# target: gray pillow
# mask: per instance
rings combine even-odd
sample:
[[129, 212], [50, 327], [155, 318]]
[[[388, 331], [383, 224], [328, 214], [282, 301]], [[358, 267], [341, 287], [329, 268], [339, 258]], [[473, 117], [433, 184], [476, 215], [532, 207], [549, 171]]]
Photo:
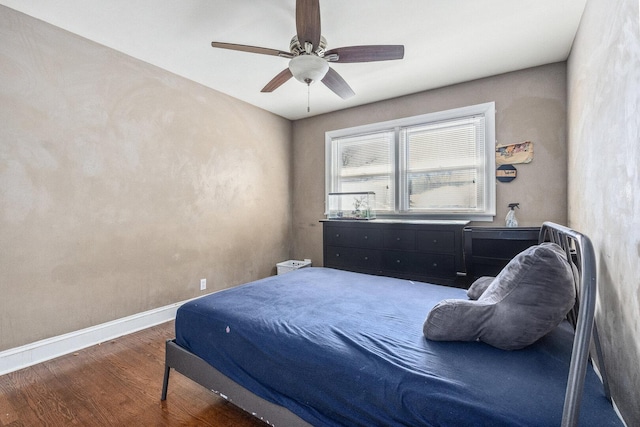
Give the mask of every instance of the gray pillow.
[[515, 257], [499, 274], [477, 300], [466, 300], [450, 299], [441, 301], [430, 311], [423, 327], [424, 336], [430, 340], [447, 341], [481, 341], [498, 348], [509, 350], [519, 349], [528, 346], [554, 329], [565, 317], [575, 303], [575, 290], [572, 270], [566, 258], [564, 250], [554, 243], [543, 243], [527, 249]]
[[482, 276], [472, 283], [467, 292], [467, 296], [472, 300], [477, 300], [486, 290], [496, 277], [488, 276]]

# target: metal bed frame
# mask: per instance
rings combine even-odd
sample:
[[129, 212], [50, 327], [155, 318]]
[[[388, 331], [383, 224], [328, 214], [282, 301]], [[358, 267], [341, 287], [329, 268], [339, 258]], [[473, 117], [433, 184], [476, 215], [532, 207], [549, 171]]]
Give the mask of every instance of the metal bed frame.
[[549, 222], [545, 222], [540, 231], [539, 242], [549, 241], [560, 245], [565, 251], [568, 260], [574, 268], [574, 283], [576, 287], [576, 303], [567, 316], [575, 331], [574, 341], [563, 410], [562, 426], [577, 426], [586, 371], [590, 356], [590, 345], [593, 338], [597, 359], [606, 397], [611, 400], [598, 332], [594, 320], [597, 290], [597, 278], [595, 254], [592, 243], [588, 237], [570, 228]]
[[[576, 304], [567, 317], [575, 331], [573, 346], [563, 409], [562, 427], [577, 426], [587, 367], [590, 360], [590, 351], [592, 336], [606, 396], [610, 401], [610, 396], [600, 343], [594, 321], [597, 287], [596, 263], [593, 245], [588, 237], [567, 227], [550, 222], [545, 222], [540, 229], [539, 242], [551, 241], [558, 244], [565, 250], [566, 256], [573, 268], [576, 291]], [[202, 359], [181, 347], [172, 340], [168, 340], [166, 344], [165, 367], [161, 400], [166, 400], [170, 372], [171, 368], [201, 385], [270, 425], [301, 426], [311, 425], [284, 407], [270, 402], [250, 392], [218, 371]]]

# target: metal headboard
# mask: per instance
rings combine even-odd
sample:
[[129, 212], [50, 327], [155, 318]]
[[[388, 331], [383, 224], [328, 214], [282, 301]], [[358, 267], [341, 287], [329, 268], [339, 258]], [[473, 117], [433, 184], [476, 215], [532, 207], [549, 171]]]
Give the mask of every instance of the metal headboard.
[[574, 341], [563, 411], [562, 426], [577, 426], [587, 366], [590, 356], [590, 344], [593, 337], [598, 361], [606, 396], [610, 399], [610, 393], [607, 380], [597, 328], [594, 322], [597, 288], [597, 278], [595, 254], [592, 243], [588, 237], [567, 227], [550, 222], [544, 222], [540, 231], [539, 242], [553, 242], [562, 247], [574, 272], [574, 283], [576, 287], [576, 304], [567, 317], [575, 330]]

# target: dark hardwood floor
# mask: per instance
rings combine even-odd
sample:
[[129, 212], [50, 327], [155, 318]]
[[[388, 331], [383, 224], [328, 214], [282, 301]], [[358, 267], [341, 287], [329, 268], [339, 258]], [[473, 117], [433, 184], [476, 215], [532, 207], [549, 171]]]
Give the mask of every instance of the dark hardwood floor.
[[164, 342], [174, 336], [173, 321], [110, 341], [18, 371], [0, 377], [0, 426], [212, 426], [263, 427], [267, 425], [172, 370], [167, 399], [164, 403], [160, 401], [164, 363]]

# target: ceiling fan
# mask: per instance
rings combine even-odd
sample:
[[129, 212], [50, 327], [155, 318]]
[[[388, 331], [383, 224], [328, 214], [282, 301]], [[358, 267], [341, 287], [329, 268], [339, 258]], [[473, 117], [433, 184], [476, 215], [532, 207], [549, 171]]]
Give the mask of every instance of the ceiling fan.
[[274, 49], [244, 45], [219, 42], [211, 42], [212, 47], [283, 57], [290, 60], [288, 68], [276, 75], [260, 92], [272, 92], [293, 77], [307, 85], [320, 80], [331, 90], [343, 99], [349, 98], [355, 94], [345, 80], [333, 69], [329, 66], [329, 62], [342, 63], [369, 62], [402, 59], [404, 55], [404, 45], [378, 45], [352, 46], [326, 50], [327, 43], [321, 32], [319, 0], [296, 0], [296, 28], [297, 34], [291, 39], [289, 52]]

